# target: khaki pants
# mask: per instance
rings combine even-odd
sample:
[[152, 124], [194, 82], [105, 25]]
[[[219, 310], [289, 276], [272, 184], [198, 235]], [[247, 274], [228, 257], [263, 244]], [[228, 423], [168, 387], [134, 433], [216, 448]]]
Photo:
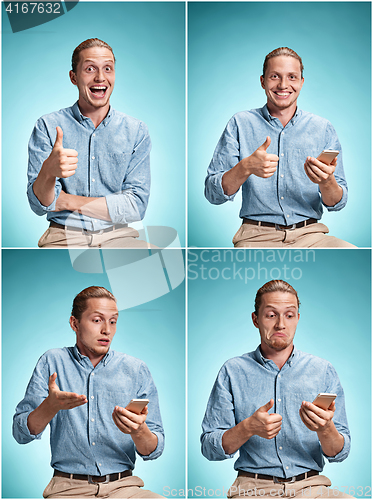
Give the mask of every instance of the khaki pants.
[[128, 498], [165, 498], [148, 490], [141, 489], [144, 485], [143, 481], [138, 476], [133, 476], [125, 477], [116, 481], [113, 481], [106, 484], [101, 483], [91, 484], [87, 481], [76, 479], [71, 479], [54, 476], [45, 489], [43, 493], [44, 498], [119, 498], [123, 499]]
[[111, 231], [103, 232], [102, 234], [77, 231], [53, 227], [49, 227], [39, 240], [38, 246], [42, 248], [131, 248], [153, 248], [155, 247], [144, 241], [136, 239], [140, 236], [138, 231], [130, 227], [126, 227], [115, 229]]
[[336, 489], [330, 488], [331, 482], [325, 475], [317, 475], [306, 479], [292, 483], [275, 483], [271, 480], [258, 479], [239, 476], [232, 485], [228, 493], [228, 498], [246, 498], [250, 497], [273, 498], [301, 498], [305, 499], [324, 498], [355, 498]]
[[358, 247], [335, 237], [327, 235], [329, 231], [328, 227], [321, 223], [314, 223], [307, 226], [291, 230], [277, 230], [276, 228], [246, 224], [242, 224], [232, 240], [236, 248], [254, 247], [259, 248], [354, 248]]

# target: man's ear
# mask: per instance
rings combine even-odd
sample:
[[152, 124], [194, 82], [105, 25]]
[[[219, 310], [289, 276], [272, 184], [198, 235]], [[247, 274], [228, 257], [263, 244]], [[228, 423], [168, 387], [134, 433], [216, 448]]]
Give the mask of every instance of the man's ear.
[[77, 323], [78, 325], [78, 320], [73, 316], [71, 316], [69, 320], [70, 325], [74, 332], [75, 330], [76, 334], [78, 329]]
[[264, 77], [262, 76], [260, 76], [260, 80], [262, 88], [265, 89], [264, 82]]
[[252, 314], [252, 319], [253, 323], [256, 328], [260, 328], [259, 327], [256, 314], [255, 313], [254, 311]]
[[77, 85], [77, 82], [75, 73], [71, 70], [70, 69], [69, 75], [71, 82], [75, 85]]

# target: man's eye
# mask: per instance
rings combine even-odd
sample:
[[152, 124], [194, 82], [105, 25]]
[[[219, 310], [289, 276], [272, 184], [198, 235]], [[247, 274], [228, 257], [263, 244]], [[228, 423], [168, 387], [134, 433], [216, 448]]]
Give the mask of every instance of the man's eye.
[[108, 65], [105, 69], [105, 71], [109, 72], [110, 71], [113, 69], [109, 66]]
[[87, 67], [86, 71], [90, 72], [94, 71], [94, 68], [90, 66], [91, 67]]

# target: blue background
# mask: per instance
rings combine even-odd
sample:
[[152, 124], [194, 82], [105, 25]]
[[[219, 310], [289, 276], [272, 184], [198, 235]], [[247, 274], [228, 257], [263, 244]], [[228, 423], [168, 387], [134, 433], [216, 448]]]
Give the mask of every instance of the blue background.
[[330, 120], [336, 130], [343, 148], [343, 159], [349, 190], [349, 201], [344, 211], [325, 214], [322, 220], [330, 228], [330, 234], [346, 240], [360, 247], [370, 247], [371, 209], [371, 41], [370, 36], [371, 2], [191, 2], [188, 6], [188, 179], [188, 245], [200, 247], [232, 247], [232, 238], [242, 222], [238, 216], [241, 204], [241, 193], [237, 194], [235, 200], [219, 206], [211, 205], [204, 197], [204, 178], [218, 140], [231, 116], [239, 111], [262, 107], [267, 101], [259, 80], [265, 56], [277, 47], [288, 46], [297, 52], [303, 60], [305, 81], [298, 102], [300, 108]]
[[151, 154], [152, 188], [148, 209], [143, 224], [170, 226], [178, 231], [181, 245], [185, 244], [185, 4], [181, 2], [80, 2], [70, 12], [43, 25], [13, 34], [3, 5], [2, 60], [2, 120], [3, 247], [36, 247], [39, 238], [48, 226], [45, 217], [39, 217], [31, 211], [26, 196], [27, 146], [34, 124], [40, 116], [72, 105], [78, 98], [77, 88], [70, 83], [71, 56], [75, 47], [85, 39], [96, 37], [102, 39], [112, 46], [116, 59], [116, 82], [110, 103], [114, 108], [143, 121], [148, 125], [153, 146]]
[[[253, 326], [251, 318], [256, 291], [269, 279], [286, 279], [282, 266], [287, 265], [286, 273], [290, 284], [297, 290], [301, 304], [300, 317], [294, 343], [297, 348], [330, 361], [336, 369], [345, 392], [346, 408], [351, 435], [351, 453], [344, 462], [325, 465], [324, 472], [331, 480], [334, 487], [350, 486], [355, 488], [355, 499], [364, 496], [356, 490], [359, 485], [368, 493], [371, 482], [371, 266], [371, 250], [336, 250], [298, 251], [244, 250], [212, 250], [189, 250], [188, 309], [188, 488], [205, 487], [206, 492], [230, 487], [236, 476], [233, 466], [236, 459], [210, 462], [201, 455], [199, 441], [202, 421], [210, 393], [219, 369], [227, 359], [255, 350], [260, 342], [259, 331]], [[242, 280], [237, 273], [233, 279], [233, 262], [236, 266], [236, 274], [241, 267]], [[249, 279], [244, 283], [244, 268], [253, 269], [247, 272]], [[274, 255], [276, 259], [272, 262], [265, 262]], [[224, 272], [225, 280], [221, 275], [223, 268], [229, 268]]]
[[[68, 324], [73, 298], [83, 289], [92, 285], [103, 286], [110, 290], [110, 285], [106, 274], [86, 274], [75, 271], [71, 266], [68, 250], [3, 250], [2, 394], [2, 498], [40, 498], [52, 475], [49, 446], [49, 430], [45, 431], [42, 439], [20, 446], [12, 436], [12, 419], [16, 405], [22, 399], [33, 370], [38, 359], [47, 349], [74, 345], [76, 337]], [[112, 343], [113, 349], [142, 359], [148, 366], [158, 389], [161, 413], [166, 436], [164, 453], [158, 460], [145, 462], [137, 456], [135, 473], [144, 480], [145, 487], [162, 495], [164, 486], [185, 490], [185, 318], [184, 313], [185, 297], [184, 282], [171, 292], [151, 302], [120, 312], [116, 335]], [[133, 286], [129, 283], [122, 286]]]

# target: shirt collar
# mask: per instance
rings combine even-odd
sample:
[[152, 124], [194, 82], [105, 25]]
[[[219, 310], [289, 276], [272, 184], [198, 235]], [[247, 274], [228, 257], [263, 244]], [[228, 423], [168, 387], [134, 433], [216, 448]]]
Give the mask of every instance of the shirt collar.
[[[72, 112], [76, 120], [80, 123], [84, 121], [90, 119], [82, 114], [78, 105], [78, 101], [76, 101], [72, 107]], [[110, 105], [108, 113], [102, 122], [105, 127], [110, 121], [115, 112], [111, 105]]]
[[[73, 354], [77, 361], [80, 363], [84, 362], [85, 359], [89, 359], [88, 357], [81, 354], [76, 344], [73, 348]], [[109, 349], [109, 350], [97, 366], [101, 364], [102, 363], [105, 367], [113, 355], [113, 351]]]
[[[269, 122], [270, 122], [277, 119], [276, 118], [271, 116], [268, 110], [267, 104], [265, 104], [261, 109], [263, 115], [265, 119]], [[298, 106], [294, 115], [290, 121], [290, 122], [293, 126], [300, 117], [302, 113]]]
[[[261, 352], [260, 346], [260, 344], [254, 352], [254, 356], [257, 362], [258, 362], [264, 366], [269, 362], [271, 361], [271, 360], [264, 357]], [[291, 354], [285, 364], [287, 364], [291, 366], [298, 356], [299, 351], [294, 346]]]

